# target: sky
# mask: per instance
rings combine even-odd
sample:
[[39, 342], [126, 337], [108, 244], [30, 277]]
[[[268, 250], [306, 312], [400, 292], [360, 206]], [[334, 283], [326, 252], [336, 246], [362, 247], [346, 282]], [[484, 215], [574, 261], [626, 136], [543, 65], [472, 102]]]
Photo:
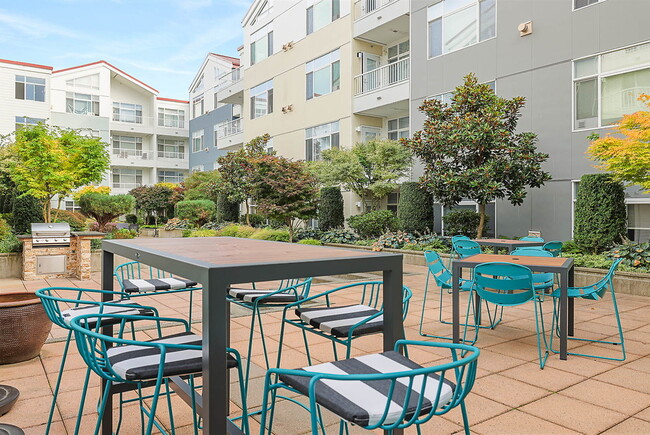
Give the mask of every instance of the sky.
[[208, 52], [238, 57], [237, 48], [243, 41], [241, 20], [253, 0], [22, 0], [0, 0], [0, 58], [51, 66], [56, 70], [103, 60], [144, 82], [159, 91], [159, 96], [187, 100], [188, 88]]

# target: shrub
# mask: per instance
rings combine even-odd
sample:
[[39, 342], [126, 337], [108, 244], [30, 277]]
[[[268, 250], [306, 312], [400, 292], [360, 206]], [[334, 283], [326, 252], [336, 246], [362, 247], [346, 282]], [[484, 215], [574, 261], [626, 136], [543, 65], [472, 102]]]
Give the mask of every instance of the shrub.
[[307, 228], [301, 228], [296, 231], [294, 235], [294, 239], [297, 240], [309, 239], [320, 240], [323, 233], [323, 231], [317, 229]]
[[100, 186], [88, 185], [81, 188], [76, 192], [72, 194], [73, 199], [78, 201], [82, 195], [90, 193], [97, 193], [107, 195], [109, 195], [112, 189], [108, 186]]
[[603, 255], [576, 254], [571, 256], [574, 258], [574, 266], [579, 267], [586, 267], [593, 268], [606, 269], [611, 266], [612, 261]]
[[190, 237], [192, 232], [192, 230], [187, 229], [183, 229], [182, 232], [182, 237]]
[[377, 241], [374, 239], [362, 239], [360, 240], [356, 240], [353, 244], [357, 246], [371, 246]]
[[69, 224], [72, 231], [81, 231], [85, 230], [86, 226], [86, 218], [81, 213], [73, 212], [65, 210], [53, 210], [53, 216], [57, 216], [56, 218], [56, 222], [66, 222]]
[[237, 222], [239, 219], [239, 203], [235, 202], [229, 201], [226, 194], [220, 193], [217, 197], [215, 218], [216, 222]]
[[[471, 210], [464, 210], [455, 210], [448, 213], [443, 217], [444, 222], [445, 234], [450, 235], [464, 235], [471, 238], [475, 238], [477, 234], [477, 230], [480, 219], [479, 213]], [[486, 217], [486, 225], [487, 223], [487, 215]]]
[[202, 229], [198, 229], [200, 230], [195, 230], [190, 232], [188, 237], [214, 237], [218, 234], [216, 230]]
[[127, 223], [134, 225], [132, 224], [137, 224], [138, 220], [137, 216], [134, 214], [127, 214], [125, 217], [126, 224]]
[[[264, 227], [266, 225], [267, 219], [266, 217], [260, 214], [256, 214], [252, 213], [247, 216], [249, 216], [250, 226], [258, 228]], [[239, 222], [242, 224], [246, 224], [246, 216], [244, 215], [239, 217]]]
[[419, 182], [405, 182], [400, 187], [400, 193], [397, 213], [399, 229], [406, 232], [425, 233], [430, 232], [433, 225], [433, 197], [420, 187]]
[[577, 245], [588, 253], [594, 254], [609, 248], [614, 244], [622, 241], [627, 229], [627, 218], [623, 183], [613, 181], [612, 177], [608, 174], [586, 174], [581, 177], [576, 199], [575, 207], [574, 240]]
[[298, 244], [311, 245], [317, 245], [319, 246], [324, 244], [319, 240], [313, 239], [302, 239], [297, 242]]
[[23, 234], [28, 233], [31, 229], [31, 223], [43, 222], [43, 207], [40, 201], [32, 195], [23, 195], [15, 198], [12, 211], [13, 217], [13, 229], [16, 234]]
[[365, 238], [378, 237], [387, 232], [394, 231], [396, 230], [397, 219], [392, 211], [386, 210], [377, 210], [348, 218], [348, 223], [360, 236]]
[[252, 235], [258, 231], [259, 230], [253, 227], [244, 225], [239, 225], [236, 233], [236, 237], [243, 238], [251, 238]]
[[[568, 240], [570, 241], [563, 242], [562, 251], [563, 254], [584, 254], [584, 251], [572, 240]], [[573, 255], [568, 255], [571, 256]]]
[[117, 231], [117, 223], [113, 222], [110, 222], [104, 225], [103, 229], [100, 226], [97, 222], [92, 222], [88, 227], [89, 231], [102, 232], [109, 234], [113, 233]]
[[276, 241], [289, 242], [289, 232], [286, 230], [284, 230], [266, 228], [258, 230], [250, 236], [251, 239], [264, 240]]
[[237, 237], [237, 234], [239, 230], [239, 225], [235, 224], [231, 224], [224, 227], [217, 231], [217, 236], [228, 237]]
[[626, 241], [626, 242], [615, 247], [605, 254], [610, 261], [617, 258], [623, 258], [623, 264], [633, 267], [640, 267], [645, 268], [650, 267], [650, 243], [646, 242], [644, 243], [640, 243], [632, 241]]
[[12, 234], [12, 230], [10, 226], [4, 219], [0, 218], [0, 240], [2, 240], [6, 238], [11, 234]]
[[349, 244], [353, 244], [361, 238], [358, 235], [351, 231], [343, 229], [334, 229], [323, 233], [320, 240], [324, 243]]
[[112, 233], [113, 234], [113, 238], [118, 239], [132, 239], [136, 237], [137, 236], [137, 232], [133, 230], [125, 229], [119, 229]]
[[186, 229], [190, 229], [192, 225], [191, 224], [188, 219], [185, 219], [173, 218], [169, 220], [168, 220], [164, 227], [165, 230]]
[[20, 252], [22, 249], [22, 242], [14, 234], [10, 232], [7, 236], [0, 238], [0, 253], [5, 253]]
[[415, 238], [412, 234], [400, 231], [395, 232], [391, 232], [383, 234], [372, 246], [372, 251], [380, 251], [384, 248], [400, 249], [406, 244], [415, 242]]
[[94, 218], [98, 222], [100, 231], [104, 231], [104, 226], [122, 214], [127, 213], [133, 209], [135, 204], [135, 198], [130, 195], [108, 195], [96, 193], [88, 193], [81, 196], [79, 202], [82, 214]]
[[175, 206], [175, 216], [181, 219], [188, 219], [193, 224], [198, 227], [209, 221], [214, 215], [216, 207], [214, 202], [210, 200], [187, 200], [185, 201], [179, 201]]
[[331, 229], [342, 228], [344, 223], [344, 204], [341, 192], [340, 187], [323, 187], [320, 191], [320, 199], [317, 212], [319, 229], [323, 231], [327, 231]]

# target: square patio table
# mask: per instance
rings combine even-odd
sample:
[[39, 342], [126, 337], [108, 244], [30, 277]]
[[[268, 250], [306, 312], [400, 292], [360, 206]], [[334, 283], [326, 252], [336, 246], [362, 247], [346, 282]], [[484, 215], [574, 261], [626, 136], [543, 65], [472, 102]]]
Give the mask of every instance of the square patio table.
[[522, 240], [500, 239], [472, 239], [477, 243], [482, 246], [492, 247], [494, 254], [497, 254], [497, 250], [500, 248], [504, 248], [508, 250], [508, 254], [509, 253], [518, 248], [523, 247], [530, 247], [543, 246], [546, 242], [526, 241]]
[[[392, 350], [396, 341], [404, 336], [402, 322], [402, 291], [403, 271], [402, 254], [370, 252], [370, 251], [225, 237], [207, 238], [141, 238], [129, 240], [104, 240], [102, 244], [103, 253], [102, 266], [102, 289], [113, 290], [114, 254], [126, 257], [200, 283], [203, 287], [202, 325], [203, 349], [203, 383], [202, 402], [204, 433], [211, 434], [241, 433], [237, 427], [227, 420], [229, 401], [227, 384], [228, 378], [225, 355], [229, 337], [229, 304], [225, 298], [229, 286], [256, 281], [270, 281], [283, 279], [379, 271], [383, 272], [384, 323], [383, 344], [385, 350]], [[102, 424], [102, 434], [110, 434], [112, 430], [112, 404], [110, 400]], [[112, 327], [105, 327], [105, 333], [112, 333]]]
[[573, 335], [573, 300], [568, 298], [566, 289], [574, 285], [574, 263], [573, 258], [520, 256], [489, 254], [478, 254], [465, 258], [452, 260], [452, 322], [453, 342], [460, 342], [460, 278], [463, 268], [473, 268], [480, 264], [490, 262], [503, 262], [517, 264], [528, 267], [534, 272], [544, 272], [559, 273], [560, 279], [560, 360], [567, 360], [567, 335]]

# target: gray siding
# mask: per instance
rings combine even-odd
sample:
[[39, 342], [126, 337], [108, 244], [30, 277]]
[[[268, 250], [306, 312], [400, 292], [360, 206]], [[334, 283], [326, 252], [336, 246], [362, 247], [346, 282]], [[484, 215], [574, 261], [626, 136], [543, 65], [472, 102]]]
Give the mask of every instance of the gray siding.
[[[226, 154], [226, 151], [218, 150], [214, 145], [214, 126], [222, 122], [231, 120], [232, 116], [232, 105], [228, 104], [189, 121], [189, 145], [190, 153], [189, 162], [190, 170], [196, 166], [202, 165], [205, 171], [216, 169], [216, 161], [218, 157]], [[208, 151], [201, 151], [196, 153], [192, 153], [192, 138], [193, 132], [201, 130], [204, 129], [204, 146]]]

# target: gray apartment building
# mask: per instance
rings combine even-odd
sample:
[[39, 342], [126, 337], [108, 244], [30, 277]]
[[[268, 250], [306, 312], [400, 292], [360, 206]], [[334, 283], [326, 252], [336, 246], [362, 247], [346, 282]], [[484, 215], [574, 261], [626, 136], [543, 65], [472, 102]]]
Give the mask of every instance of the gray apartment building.
[[[637, 99], [641, 93], [650, 93], [650, 0], [410, 0], [410, 126], [411, 132], [421, 129], [425, 116], [417, 109], [424, 99], [433, 97], [445, 100], [466, 74], [473, 72], [481, 82], [493, 84], [497, 94], [504, 97], [524, 96], [527, 102], [518, 126], [520, 130], [535, 132], [539, 136], [538, 149], [551, 155], [545, 167], [554, 178], [540, 189], [531, 189], [523, 205], [516, 207], [503, 200], [490, 206], [493, 231], [498, 235], [519, 236], [538, 229], [546, 240], [569, 240], [572, 236], [573, 206], [580, 176], [597, 171], [585, 154], [591, 133], [604, 134], [622, 115], [645, 109]], [[637, 188], [627, 188], [629, 237], [646, 241], [650, 235], [650, 198]], [[436, 208], [436, 230], [441, 231], [442, 207]], [[475, 204], [464, 201], [459, 207], [474, 208]]]

